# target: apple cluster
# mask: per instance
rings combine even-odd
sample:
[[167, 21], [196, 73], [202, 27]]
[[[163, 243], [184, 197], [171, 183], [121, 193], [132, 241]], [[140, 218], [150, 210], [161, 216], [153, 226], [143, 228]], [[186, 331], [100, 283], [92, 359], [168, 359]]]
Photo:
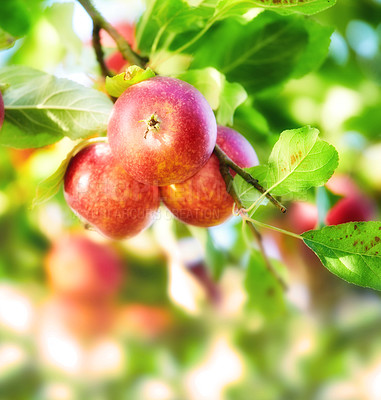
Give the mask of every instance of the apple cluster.
[[132, 237], [150, 225], [155, 217], [161, 200], [178, 219], [188, 224], [204, 227], [217, 225], [225, 221], [231, 214], [233, 200], [226, 190], [225, 183], [219, 171], [219, 161], [213, 153], [216, 142], [235, 163], [244, 168], [258, 165], [257, 155], [246, 139], [233, 129], [217, 125], [212, 109], [201, 93], [191, 85], [178, 79], [166, 77], [154, 77], [130, 86], [116, 101], [108, 125], [108, 143], [91, 144], [73, 157], [66, 171], [64, 182], [64, 192], [67, 203], [78, 216], [106, 236], [116, 239]]

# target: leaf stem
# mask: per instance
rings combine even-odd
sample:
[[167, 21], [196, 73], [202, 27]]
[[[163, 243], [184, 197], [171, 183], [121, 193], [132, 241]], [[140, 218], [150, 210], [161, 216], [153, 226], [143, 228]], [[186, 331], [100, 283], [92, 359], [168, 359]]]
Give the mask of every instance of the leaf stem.
[[133, 51], [131, 47], [122, 35], [108, 22], [105, 19], [94, 6], [91, 0], [77, 0], [84, 8], [93, 21], [94, 27], [99, 27], [96, 29], [102, 29], [109, 33], [109, 34], [115, 42], [118, 48], [124, 59], [132, 64], [134, 64], [144, 68], [148, 60], [140, 55]]
[[303, 240], [303, 237], [300, 235], [271, 225], [258, 221], [248, 217], [242, 217], [248, 221], [252, 222], [255, 225], [281, 233], [300, 240]]
[[[234, 164], [238, 168], [239, 168], [219, 147], [217, 144], [214, 151], [219, 160], [220, 164], [219, 163], [220, 172], [224, 180], [226, 187], [227, 192], [231, 195], [233, 199], [239, 210], [243, 209], [242, 203], [238, 195], [235, 190], [233, 183], [233, 178], [230, 172], [231, 165]], [[256, 228], [254, 224], [254, 221], [250, 220], [248, 216], [241, 211], [240, 214], [243, 220], [243, 223], [246, 223], [253, 235], [257, 243], [264, 260], [267, 268], [269, 271], [281, 285], [283, 289], [287, 289], [287, 285], [279, 275], [271, 263], [264, 248], [262, 237], [260, 233]]]

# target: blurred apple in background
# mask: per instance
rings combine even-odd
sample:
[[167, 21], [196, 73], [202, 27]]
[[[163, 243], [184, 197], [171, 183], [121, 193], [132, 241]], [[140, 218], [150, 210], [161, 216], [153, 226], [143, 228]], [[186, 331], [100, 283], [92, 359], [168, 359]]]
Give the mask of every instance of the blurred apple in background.
[[348, 175], [336, 174], [327, 182], [327, 188], [335, 194], [343, 196], [329, 211], [326, 217], [326, 221], [327, 225], [336, 225], [349, 222], [362, 221], [368, 221], [377, 219], [377, 214], [376, 205], [372, 199], [362, 192], [353, 180]]
[[173, 319], [169, 310], [163, 306], [159, 306], [137, 303], [127, 304], [121, 307], [118, 313], [116, 325], [118, 330], [123, 334], [145, 339], [153, 339], [167, 332], [171, 327], [173, 323]]
[[101, 244], [91, 240], [82, 234], [73, 234], [75, 235], [64, 236], [55, 242], [45, 258], [45, 267], [48, 277], [50, 285], [56, 293], [82, 299], [100, 299], [107, 298], [114, 295], [120, 286], [122, 279], [122, 274], [125, 272], [121, 260], [115, 250], [105, 244]]
[[37, 149], [18, 149], [10, 148], [8, 149], [11, 161], [15, 169], [16, 169], [23, 166], [33, 154], [36, 150]]
[[293, 232], [300, 234], [306, 231], [317, 228], [318, 218], [318, 211], [316, 205], [308, 202], [295, 202], [291, 204], [288, 210], [287, 217], [290, 227], [292, 227]]
[[92, 339], [107, 333], [111, 330], [113, 324], [115, 313], [114, 315], [115, 305], [113, 302], [96, 299], [79, 299], [55, 294], [46, 300], [41, 309], [40, 318], [40, 324], [46, 329], [59, 330], [80, 339]]
[[[108, 69], [115, 74], [123, 72], [130, 64], [123, 58], [122, 54], [118, 51], [111, 52], [106, 58], [105, 62]], [[136, 50], [135, 29], [135, 25], [124, 22], [113, 25], [116, 29], [127, 41], [130, 45], [132, 49]], [[102, 30], [100, 34], [102, 46], [106, 48], [115, 48], [117, 47], [114, 41], [108, 33]]]

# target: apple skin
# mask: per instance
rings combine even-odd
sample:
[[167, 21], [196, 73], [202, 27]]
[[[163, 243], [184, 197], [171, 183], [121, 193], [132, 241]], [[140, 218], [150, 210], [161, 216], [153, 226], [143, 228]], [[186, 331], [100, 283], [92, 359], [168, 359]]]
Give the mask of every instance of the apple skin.
[[[164, 203], [171, 212], [180, 220], [185, 223], [202, 227], [209, 227], [221, 224], [232, 215], [233, 199], [227, 192], [225, 183], [220, 173], [218, 157], [213, 154], [205, 166], [195, 175], [186, 181], [178, 184], [174, 184], [160, 188], [161, 197]], [[237, 132], [230, 128], [218, 126], [217, 143], [226, 154], [236, 163], [243, 168], [255, 166], [259, 164], [257, 156], [254, 150], [246, 139]]]
[[116, 318], [117, 322], [116, 324], [120, 333], [141, 338], [148, 340], [151, 340], [163, 335], [173, 326], [173, 318], [168, 309], [162, 306], [144, 304], [142, 303], [129, 303], [131, 304], [126, 304], [121, 307]]
[[0, 94], [0, 130], [1, 130], [4, 120], [5, 111], [4, 107], [4, 103], [1, 91]]
[[53, 245], [45, 257], [44, 264], [50, 285], [55, 293], [69, 297], [72, 299], [82, 299], [91, 300], [108, 298], [116, 293], [121, 283], [122, 278], [123, 266], [122, 262], [117, 253], [109, 246], [95, 242], [82, 235], [76, 234], [59, 238]]
[[364, 221], [369, 221], [377, 218], [376, 207], [374, 203], [371, 199], [361, 192], [355, 183], [348, 175], [336, 174], [330, 180], [327, 184], [327, 187], [336, 194], [344, 196], [345, 197], [341, 199], [327, 212], [326, 221], [327, 225], [336, 225], [349, 222]]
[[52, 297], [48, 298], [42, 306], [40, 310], [39, 326], [40, 330], [49, 329], [51, 330], [53, 325], [55, 331], [66, 332], [72, 335], [77, 339], [83, 340], [93, 339], [97, 337], [102, 336], [110, 332], [112, 328], [115, 315], [115, 307], [113, 302], [95, 299], [85, 300], [54, 294]]
[[318, 223], [318, 210], [315, 204], [300, 201], [292, 203], [287, 213], [287, 219], [291, 228], [294, 233], [300, 234], [309, 230], [315, 229]]
[[117, 163], [111, 152], [109, 145], [105, 143], [98, 143], [85, 148], [81, 151], [71, 160], [66, 172], [64, 180], [64, 193], [67, 203], [75, 213], [105, 236], [115, 239], [120, 239], [134, 236], [150, 225], [154, 218], [160, 203], [158, 187], [145, 185], [136, 181], [129, 176], [122, 166]]
[[112, 72], [116, 74], [118, 74], [122, 72], [130, 65], [123, 57], [119, 51], [116, 51], [106, 58], [105, 63], [108, 69]]
[[[127, 42], [128, 42], [132, 49], [136, 50], [136, 37], [135, 33], [136, 29], [135, 24], [131, 24], [126, 22], [120, 22], [113, 25], [120, 35], [122, 35]], [[112, 48], [117, 47], [115, 42], [107, 32], [101, 29], [100, 34], [100, 38], [102, 47]]]
[[109, 143], [115, 157], [135, 180], [149, 185], [162, 186], [182, 182], [194, 175], [208, 161], [215, 145], [217, 131], [215, 118], [211, 107], [199, 91], [189, 84], [178, 79], [165, 77], [154, 77], [130, 86], [118, 99], [115, 104], [109, 121], [108, 130]]

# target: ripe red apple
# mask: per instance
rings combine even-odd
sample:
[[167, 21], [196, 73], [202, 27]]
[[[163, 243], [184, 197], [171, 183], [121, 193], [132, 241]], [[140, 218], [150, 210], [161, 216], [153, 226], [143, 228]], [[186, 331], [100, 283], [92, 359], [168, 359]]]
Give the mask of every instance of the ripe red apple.
[[114, 317], [114, 306], [112, 302], [101, 299], [81, 299], [54, 295], [43, 304], [40, 314], [40, 329], [48, 329], [54, 327], [54, 332], [60, 331], [68, 332], [77, 338], [82, 339], [89, 339], [109, 332], [112, 328]]
[[[164, 203], [175, 216], [182, 221], [188, 224], [204, 227], [208, 227], [220, 224], [232, 215], [233, 199], [227, 192], [225, 183], [220, 173], [218, 158], [213, 154], [207, 163], [196, 175], [184, 182], [160, 188], [161, 196]], [[254, 150], [246, 139], [237, 132], [232, 129], [226, 127], [218, 126], [217, 143], [221, 148], [235, 163], [244, 168], [258, 165], [258, 159]]]
[[78, 153], [71, 161], [66, 172], [64, 182], [64, 192], [66, 201], [75, 213], [103, 234], [112, 238], [119, 239], [134, 236], [151, 224], [160, 203], [158, 188], [140, 183], [131, 178], [122, 166], [117, 163], [111, 152], [109, 145], [105, 143], [97, 143], [89, 146]]
[[4, 120], [4, 116], [5, 112], [3, 99], [2, 94], [0, 91], [0, 128], [1, 130]]
[[123, 268], [122, 262], [116, 252], [109, 246], [95, 242], [82, 235], [75, 234], [62, 237], [54, 243], [52, 247], [46, 256], [44, 262], [50, 285], [56, 293], [74, 298], [89, 299], [99, 299], [107, 298], [116, 293], [121, 283]]
[[108, 69], [115, 74], [118, 74], [124, 71], [129, 65], [129, 64], [123, 57], [119, 51], [116, 51], [109, 56], [105, 59], [105, 63]]
[[117, 317], [117, 325], [122, 333], [135, 336], [146, 339], [153, 339], [161, 335], [167, 331], [173, 323], [173, 319], [168, 309], [167, 309], [162, 306], [156, 306], [138, 303], [125, 304], [120, 310]]
[[[116, 74], [123, 72], [129, 65], [128, 61], [125, 60], [122, 55], [119, 51], [115, 51], [106, 57], [105, 62], [108, 69], [112, 72]], [[134, 50], [136, 50], [135, 25], [126, 23], [120, 23], [115, 25], [116, 30], [123, 36]], [[101, 31], [101, 43], [103, 47], [116, 47], [114, 40], [110, 37], [108, 33], [102, 30]]]
[[316, 205], [311, 203], [305, 202], [294, 202], [289, 208], [287, 214], [287, 218], [291, 229], [296, 233], [300, 234], [306, 231], [311, 230], [316, 228], [318, 223], [318, 211]]
[[194, 175], [207, 162], [211, 155], [216, 141], [216, 123], [213, 111], [206, 100], [199, 91], [189, 84], [178, 79], [165, 77], [154, 77], [131, 86], [118, 99], [115, 104], [109, 121], [108, 130], [109, 143], [116, 160], [121, 163], [132, 177], [140, 182], [152, 185], [162, 186], [182, 182]]
[[[118, 33], [122, 35], [133, 49], [136, 50], [136, 43], [135, 32], [136, 28], [134, 24], [131, 24], [126, 22], [114, 23], [113, 25], [118, 32]], [[111, 48], [113, 47], [117, 47], [115, 42], [107, 32], [101, 29], [100, 33], [100, 37], [102, 46]]]
[[327, 225], [335, 225], [349, 222], [362, 221], [369, 221], [377, 218], [376, 207], [373, 201], [369, 197], [362, 193], [353, 180], [349, 176], [337, 174], [333, 176], [327, 184], [327, 187], [336, 194], [345, 196], [331, 208], [326, 217], [326, 221]]

